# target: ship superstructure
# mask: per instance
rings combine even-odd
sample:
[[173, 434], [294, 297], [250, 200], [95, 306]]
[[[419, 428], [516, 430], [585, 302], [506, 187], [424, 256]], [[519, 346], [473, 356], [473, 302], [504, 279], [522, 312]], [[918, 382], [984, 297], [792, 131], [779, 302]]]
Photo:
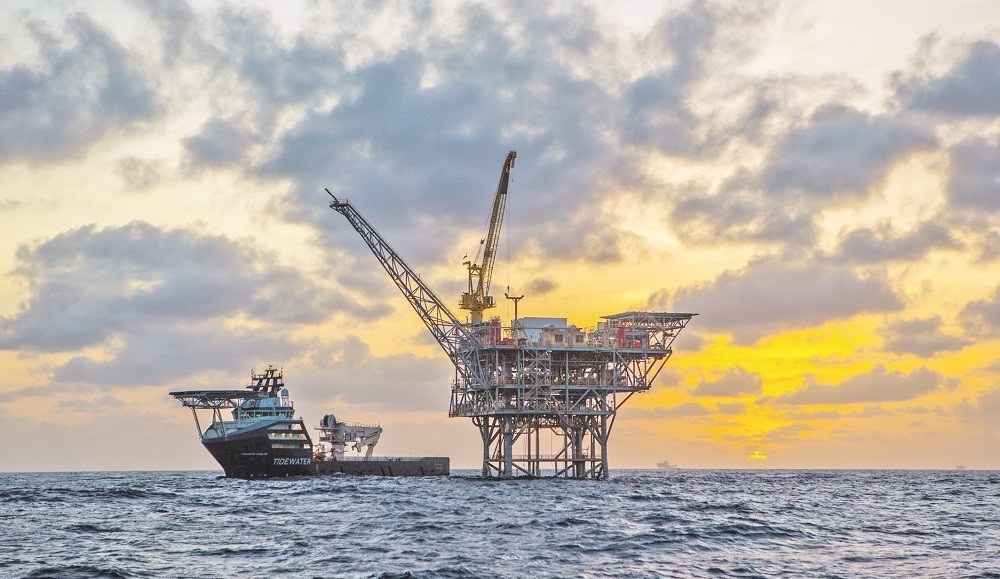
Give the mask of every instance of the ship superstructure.
[[619, 408], [635, 393], [648, 390], [671, 354], [674, 339], [696, 313], [633, 311], [604, 316], [595, 328], [584, 329], [568, 324], [564, 318], [545, 318], [549, 323], [532, 328], [531, 319], [517, 317], [517, 304], [524, 296], [504, 295], [515, 303], [514, 320], [506, 326], [498, 316], [483, 322], [483, 311], [496, 305], [488, 290], [515, 153], [511, 150], [504, 164], [487, 231], [475, 262], [465, 262], [469, 272], [469, 288], [461, 297], [459, 307], [470, 311], [471, 322], [461, 322], [346, 198], [341, 200], [327, 190], [332, 200], [329, 207], [348, 219], [455, 366], [449, 416], [470, 418], [481, 433], [483, 453], [482, 473], [483, 477], [542, 476], [603, 479], [608, 477], [608, 439]]

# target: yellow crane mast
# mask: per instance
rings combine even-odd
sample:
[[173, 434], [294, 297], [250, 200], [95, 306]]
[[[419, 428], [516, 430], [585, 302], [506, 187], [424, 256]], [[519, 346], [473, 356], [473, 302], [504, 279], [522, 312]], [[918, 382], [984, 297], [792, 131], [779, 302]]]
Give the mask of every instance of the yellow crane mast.
[[475, 260], [462, 262], [468, 269], [468, 290], [461, 295], [460, 308], [469, 310], [472, 325], [482, 324], [484, 310], [495, 307], [494, 299], [489, 293], [490, 282], [503, 219], [510, 174], [516, 158], [516, 151], [510, 151], [504, 163], [492, 209], [486, 237], [482, 239]]

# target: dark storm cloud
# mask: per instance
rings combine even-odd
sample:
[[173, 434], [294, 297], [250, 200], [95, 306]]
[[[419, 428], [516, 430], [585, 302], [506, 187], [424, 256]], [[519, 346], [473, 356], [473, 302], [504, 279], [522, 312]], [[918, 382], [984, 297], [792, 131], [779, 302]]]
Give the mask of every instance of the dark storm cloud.
[[760, 404], [787, 404], [792, 405], [870, 403], [910, 400], [946, 386], [948, 381], [941, 375], [923, 367], [908, 374], [897, 371], [888, 371], [883, 365], [876, 365], [870, 372], [853, 376], [836, 385], [819, 384], [811, 377], [807, 378], [804, 387], [792, 393], [777, 397], [766, 397], [759, 400]]
[[55, 35], [39, 22], [30, 21], [26, 24], [38, 55], [38, 62], [30, 65], [22, 63], [0, 71], [0, 162], [15, 160], [42, 162], [76, 155], [110, 132], [127, 130], [137, 123], [154, 115], [160, 109], [152, 81], [144, 74], [139, 60], [83, 14], [75, 14], [67, 19], [63, 32]]
[[[1000, 214], [1000, 144], [977, 137], [971, 137], [950, 148], [950, 164], [947, 188], [948, 202], [951, 207], [978, 212], [986, 212], [995, 216]], [[995, 97], [1000, 101], [1000, 94]]]
[[940, 352], [947, 352], [961, 349], [972, 342], [968, 339], [943, 333], [941, 328], [942, 320], [940, 316], [935, 316], [930, 318], [920, 319], [906, 319], [887, 324], [879, 332], [885, 341], [883, 347], [886, 351], [898, 354], [912, 354], [922, 357], [930, 357]]
[[946, 115], [993, 117], [1000, 114], [1000, 45], [993, 41], [982, 40], [970, 44], [966, 53], [951, 69], [939, 75], [920, 70], [909, 73], [898, 72], [893, 75], [892, 82], [897, 98], [904, 106]]
[[682, 288], [676, 291], [662, 290], [650, 296], [648, 306], [652, 309], [671, 309], [676, 311], [701, 312], [698, 321], [699, 329], [712, 332], [729, 333], [740, 343], [751, 343], [769, 334], [789, 329], [816, 326], [830, 320], [847, 318], [861, 313], [896, 311], [903, 305], [883, 273], [876, 271], [862, 273], [845, 266], [794, 263], [774, 258], [757, 258], [741, 270], [725, 272], [711, 282]]
[[730, 369], [721, 377], [715, 380], [703, 379], [700, 383], [691, 393], [696, 396], [727, 396], [731, 397], [746, 394], [760, 394], [763, 387], [763, 380], [758, 374], [750, 372], [739, 366]]
[[970, 334], [974, 336], [995, 337], [1000, 337], [1000, 286], [997, 286], [991, 298], [974, 301], [968, 304], [960, 311], [959, 318]]
[[[119, 350], [137, 359], [171, 359], [170, 348], [156, 347], [156, 340], [177, 339], [173, 349], [197, 348], [200, 334], [206, 352], [213, 350], [208, 344], [222, 341], [227, 319], [241, 316], [270, 328], [261, 335], [272, 335], [279, 345], [286, 341], [281, 327], [321, 322], [337, 311], [364, 317], [376, 316], [382, 309], [367, 307], [334, 290], [319, 286], [299, 271], [275, 262], [274, 258], [255, 249], [252, 243], [180, 229], [164, 230], [146, 223], [134, 222], [125, 226], [100, 229], [90, 225], [17, 250], [21, 265], [14, 272], [26, 281], [30, 296], [15, 315], [0, 319], [0, 348], [62, 353], [120, 342]], [[102, 364], [71, 361], [74, 369], [84, 373]], [[231, 329], [235, 342], [261, 339]]]
[[933, 132], [923, 125], [897, 116], [874, 116], [837, 103], [831, 103], [816, 109], [807, 125], [788, 131], [769, 153], [759, 183], [766, 195], [780, 198], [801, 197], [822, 207], [846, 198], [867, 198], [871, 187], [882, 180], [892, 166], [914, 152], [931, 149], [937, 143]]
[[851, 230], [841, 236], [840, 243], [830, 258], [839, 262], [858, 264], [874, 264], [892, 261], [905, 261], [922, 259], [930, 250], [940, 248], [958, 248], [959, 244], [953, 238], [949, 229], [935, 222], [925, 222], [915, 230], [898, 234], [892, 230], [891, 224], [887, 221], [879, 223], [875, 228], [860, 228]]

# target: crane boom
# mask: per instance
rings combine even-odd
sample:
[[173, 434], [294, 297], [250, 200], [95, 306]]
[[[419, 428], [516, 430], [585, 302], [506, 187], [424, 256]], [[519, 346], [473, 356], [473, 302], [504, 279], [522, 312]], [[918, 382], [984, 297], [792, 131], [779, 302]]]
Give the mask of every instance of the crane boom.
[[481, 377], [472, 377], [469, 372], [475, 372], [473, 363], [478, 338], [460, 322], [431, 290], [354, 207], [346, 199], [341, 201], [326, 189], [332, 200], [330, 207], [344, 216], [362, 238], [454, 364], [459, 375], [470, 383], [483, 383]]
[[487, 235], [481, 242], [480, 249], [474, 262], [466, 262], [469, 273], [468, 291], [461, 296], [460, 308], [470, 310], [473, 325], [482, 323], [482, 312], [486, 309], [494, 307], [495, 303], [489, 292], [492, 273], [502, 225], [510, 174], [516, 160], [516, 151], [509, 151], [503, 166], [488, 225]]
[[489, 230], [483, 250], [482, 274], [479, 281], [479, 290], [482, 295], [488, 295], [493, 267], [503, 219], [511, 168], [512, 170], [516, 157], [516, 151], [510, 151], [504, 163], [491, 214]]

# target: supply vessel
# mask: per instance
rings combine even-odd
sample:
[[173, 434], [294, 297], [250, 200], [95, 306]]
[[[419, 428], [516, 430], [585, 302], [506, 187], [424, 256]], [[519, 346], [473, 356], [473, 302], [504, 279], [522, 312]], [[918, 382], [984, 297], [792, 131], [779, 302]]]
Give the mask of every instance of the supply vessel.
[[[317, 428], [321, 433], [319, 445], [315, 447], [302, 419], [294, 417], [294, 406], [283, 381], [283, 372], [271, 365], [262, 373], [251, 372], [251, 381], [243, 390], [199, 390], [170, 392], [172, 396], [191, 409], [202, 443], [224, 470], [225, 476], [245, 479], [274, 477], [307, 476], [338, 473], [362, 475], [405, 476], [450, 475], [449, 457], [373, 457], [372, 452], [382, 433], [381, 426], [350, 424], [338, 421], [333, 414], [326, 415]], [[211, 423], [203, 432], [197, 410], [211, 410]], [[344, 452], [349, 445], [357, 451], [366, 446], [365, 456], [349, 456]], [[224, 416], [226, 410], [231, 410], [231, 419]]]

